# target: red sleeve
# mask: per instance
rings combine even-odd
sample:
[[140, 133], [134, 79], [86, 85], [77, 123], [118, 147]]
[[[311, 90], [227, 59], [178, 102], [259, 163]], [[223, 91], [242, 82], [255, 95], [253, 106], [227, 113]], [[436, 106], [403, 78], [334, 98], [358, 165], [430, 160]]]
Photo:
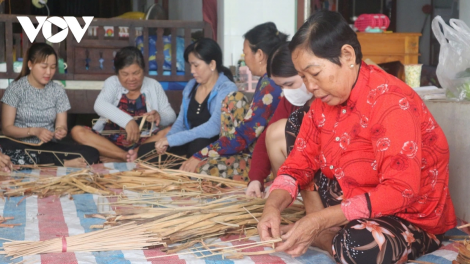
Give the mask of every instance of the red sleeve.
[[[262, 132], [256, 144], [252, 155], [252, 159], [249, 174], [250, 181], [258, 180], [263, 185], [265, 180], [271, 172], [271, 164], [269, 160], [265, 142], [267, 128]], [[288, 118], [290, 114], [294, 111], [295, 107], [286, 100], [285, 97], [282, 97], [267, 127], [278, 120]]]

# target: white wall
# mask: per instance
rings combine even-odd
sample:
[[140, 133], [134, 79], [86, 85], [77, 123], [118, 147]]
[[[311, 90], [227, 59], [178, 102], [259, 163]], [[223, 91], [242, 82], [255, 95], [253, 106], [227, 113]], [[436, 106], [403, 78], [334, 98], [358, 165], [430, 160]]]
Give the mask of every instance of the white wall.
[[250, 29], [259, 24], [270, 21], [275, 23], [280, 31], [286, 33], [291, 38], [296, 31], [296, 0], [218, 0], [218, 9], [223, 12], [218, 12], [218, 42], [224, 53], [224, 65], [228, 67], [230, 65], [236, 64], [242, 53], [243, 47], [243, 35]]
[[202, 4], [202, 0], [169, 0], [169, 19], [172, 20], [198, 21], [203, 21]]
[[470, 1], [466, 0], [461, 0], [459, 4], [460, 4], [459, 13], [459, 19], [463, 20], [469, 27], [470, 25]]
[[468, 114], [470, 111], [470, 103], [466, 101], [461, 102], [449, 101], [425, 101], [426, 105], [445, 134], [449, 145], [450, 153], [450, 160], [449, 169], [450, 173], [449, 182], [449, 187], [450, 193], [455, 209], [457, 217], [470, 223], [470, 185], [469, 176], [470, 164], [467, 159], [470, 155], [470, 141], [468, 140], [470, 128], [470, 118]]
[[[397, 32], [420, 32], [421, 30], [426, 16], [422, 11], [422, 7], [427, 4], [431, 4], [431, 0], [397, 0]], [[420, 38], [420, 50], [421, 55], [419, 59], [420, 63], [429, 64], [430, 56], [430, 35], [431, 33], [430, 22], [432, 18], [429, 16], [426, 23], [425, 29], [422, 36]]]

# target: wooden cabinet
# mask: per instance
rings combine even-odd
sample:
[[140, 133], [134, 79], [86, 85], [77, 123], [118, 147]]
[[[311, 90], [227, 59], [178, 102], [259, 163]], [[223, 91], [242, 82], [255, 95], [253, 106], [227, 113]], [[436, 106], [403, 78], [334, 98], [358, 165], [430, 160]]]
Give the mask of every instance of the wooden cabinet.
[[[420, 33], [362, 33], [358, 32], [357, 35], [360, 43], [364, 61], [367, 58], [378, 64], [399, 61], [404, 65], [407, 64], [418, 64], [419, 48], [419, 41]], [[404, 80], [403, 72], [399, 77]]]
[[420, 33], [357, 33], [358, 39], [361, 45], [361, 49], [363, 54], [363, 59], [368, 58], [378, 64], [396, 61], [399, 61], [403, 64], [414, 64], [418, 63], [419, 49], [419, 41]]

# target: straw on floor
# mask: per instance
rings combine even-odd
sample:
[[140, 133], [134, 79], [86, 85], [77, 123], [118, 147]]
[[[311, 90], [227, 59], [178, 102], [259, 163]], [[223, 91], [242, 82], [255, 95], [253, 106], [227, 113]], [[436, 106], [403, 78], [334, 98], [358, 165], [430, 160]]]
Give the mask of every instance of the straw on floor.
[[[58, 252], [122, 250], [133, 249], [145, 249], [153, 246], [162, 245], [166, 248], [167, 253], [175, 253], [193, 247], [198, 243], [204, 243], [205, 239], [223, 236], [229, 234], [234, 234], [252, 236], [257, 233], [256, 227], [266, 200], [249, 198], [242, 195], [234, 195], [211, 200], [197, 205], [187, 206], [178, 206], [174, 205], [162, 207], [124, 207], [117, 210], [115, 215], [99, 214], [87, 215], [87, 217], [96, 217], [105, 218], [106, 222], [101, 226], [92, 226], [96, 228], [105, 228], [95, 232], [63, 238], [56, 238], [44, 241], [11, 241], [3, 243], [4, 251], [0, 253], [16, 258], [27, 255]], [[303, 205], [296, 203], [282, 213], [282, 224], [290, 224], [301, 218], [305, 213]], [[206, 248], [211, 253], [200, 256], [217, 255], [221, 254], [225, 256], [236, 257], [244, 256], [241, 250], [248, 248], [240, 246], [240, 250], [234, 247], [221, 250]], [[276, 241], [260, 242], [247, 246], [251, 247], [260, 246], [273, 246]], [[192, 249], [198, 252], [197, 248]]]

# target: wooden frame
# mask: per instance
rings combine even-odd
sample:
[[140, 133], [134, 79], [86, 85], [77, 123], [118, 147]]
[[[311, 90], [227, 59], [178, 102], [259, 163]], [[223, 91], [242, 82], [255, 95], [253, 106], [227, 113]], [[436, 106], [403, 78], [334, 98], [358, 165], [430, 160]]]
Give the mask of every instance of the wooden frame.
[[297, 30], [304, 24], [305, 20], [305, 0], [297, 0], [297, 22], [296, 20], [297, 26]]
[[[144, 55], [147, 70], [146, 75], [161, 81], [189, 81], [192, 77], [188, 66], [186, 63], [184, 75], [178, 75], [176, 66], [177, 62], [176, 56], [177, 38], [178, 31], [184, 31], [184, 42], [186, 47], [192, 41], [191, 34], [193, 30], [202, 30], [205, 37], [212, 37], [212, 31], [210, 25], [204, 21], [154, 20], [109, 19], [95, 18], [89, 27], [97, 27], [96, 34], [86, 33], [80, 43], [78, 44], [70, 31], [68, 37], [62, 43], [52, 44], [57, 53], [68, 65], [67, 74], [56, 73], [55, 80], [104, 80], [114, 74], [113, 64], [114, 52], [123, 47], [136, 44], [137, 31], [142, 31], [143, 43], [149, 43], [149, 35], [157, 35], [156, 51], [164, 51], [164, 45], [163, 38], [166, 28], [171, 34], [171, 70], [164, 74], [163, 65], [165, 58], [163, 52], [157, 52], [156, 61], [158, 66], [157, 75], [149, 75], [149, 60], [149, 45], [144, 45]], [[0, 72], [0, 79], [15, 79], [18, 74], [13, 71], [13, 40], [16, 40], [15, 44], [16, 56], [23, 54], [31, 44], [25, 33], [17, 34], [13, 32], [13, 26], [19, 23], [16, 15], [1, 15], [0, 20], [0, 27], [4, 26], [5, 34], [4, 50], [0, 49], [0, 53], [4, 53], [7, 68], [7, 72]], [[104, 27], [114, 27], [115, 34], [109, 37], [105, 35]], [[118, 34], [120, 28], [128, 28], [128, 36]], [[39, 42], [45, 42], [41, 31], [35, 39]], [[87, 56], [91, 57], [88, 70], [85, 68]], [[38, 22], [34, 16], [28, 16], [34, 24]], [[52, 26], [53, 34], [58, 33], [58, 27]], [[104, 58], [103, 68], [98, 61], [100, 57]], [[77, 18], [82, 27], [85, 23], [82, 18]]]

